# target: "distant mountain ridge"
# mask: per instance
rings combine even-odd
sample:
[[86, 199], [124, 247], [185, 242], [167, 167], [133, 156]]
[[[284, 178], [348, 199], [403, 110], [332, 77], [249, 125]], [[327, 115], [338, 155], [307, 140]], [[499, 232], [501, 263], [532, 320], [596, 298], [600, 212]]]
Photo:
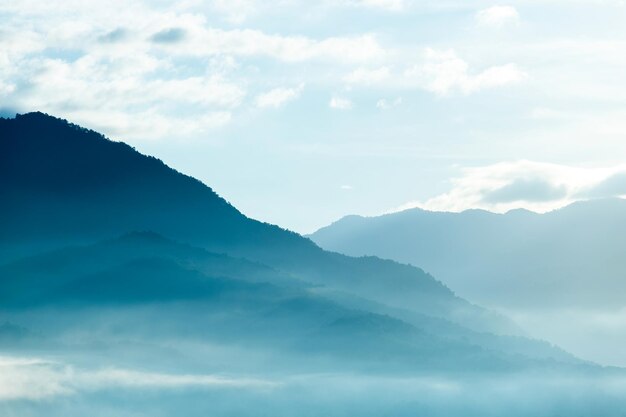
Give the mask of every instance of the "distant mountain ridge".
[[622, 294], [626, 289], [626, 282], [622, 279], [626, 271], [626, 199], [603, 199], [578, 202], [543, 215], [525, 210], [514, 210], [502, 215], [480, 210], [470, 210], [459, 213], [427, 211], [416, 209], [375, 217], [347, 216], [336, 222], [313, 233], [310, 237], [323, 248], [354, 256], [373, 255], [421, 266], [442, 280], [461, 295], [479, 303], [506, 308], [616, 308], [624, 305]]

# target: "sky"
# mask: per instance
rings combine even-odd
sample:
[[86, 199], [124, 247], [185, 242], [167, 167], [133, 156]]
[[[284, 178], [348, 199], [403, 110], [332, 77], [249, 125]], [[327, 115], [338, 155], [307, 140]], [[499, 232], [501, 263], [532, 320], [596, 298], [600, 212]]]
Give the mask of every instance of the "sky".
[[246, 215], [307, 234], [347, 214], [375, 215], [411, 207], [458, 211], [469, 208], [482, 208], [500, 212], [519, 207], [545, 212], [580, 199], [626, 195], [626, 25], [626, 2], [621, 0], [525, 0], [505, 2], [470, 0], [278, 0], [150, 1], [23, 0], [0, 2], [0, 115], [42, 111], [104, 133], [205, 182]]

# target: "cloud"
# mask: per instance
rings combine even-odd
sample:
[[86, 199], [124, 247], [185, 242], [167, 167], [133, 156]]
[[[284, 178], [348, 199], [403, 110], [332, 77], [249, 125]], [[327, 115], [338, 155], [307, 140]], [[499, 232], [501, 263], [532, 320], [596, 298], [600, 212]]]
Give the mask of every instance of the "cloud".
[[406, 8], [408, 2], [405, 0], [356, 0], [351, 3], [353, 4], [366, 7], [379, 9], [396, 12], [401, 11]]
[[340, 97], [332, 97], [330, 101], [329, 102], [329, 107], [333, 109], [340, 110], [348, 110], [352, 109], [353, 105], [352, 101], [348, 99]]
[[108, 52], [94, 52], [70, 62], [59, 59], [31, 59], [20, 76], [29, 87], [23, 90], [16, 89], [7, 101], [19, 109], [36, 109], [63, 116], [110, 135], [123, 135], [124, 139], [162, 137], [172, 134], [176, 135], [197, 133], [228, 123], [232, 110], [240, 105], [246, 93], [238, 83], [215, 74], [205, 74], [180, 78], [168, 74], [164, 63], [148, 54], [136, 53], [132, 55], [121, 52], [120, 59]]
[[499, 6], [494, 6], [478, 11], [475, 17], [478, 24], [482, 26], [496, 27], [498, 28], [507, 25], [511, 25], [518, 24], [520, 17], [518, 11], [512, 6], [507, 6], [497, 5]]
[[[275, 65], [273, 61], [297, 65], [309, 62], [328, 68], [340, 67], [343, 74], [346, 67], [383, 60], [387, 53], [373, 34], [365, 33], [342, 36], [315, 37], [296, 34], [269, 33], [252, 29], [223, 29], [207, 23], [211, 16], [205, 7], [178, 4], [166, 9], [152, 3], [135, 3], [127, 8], [120, 0], [113, 0], [110, 7], [61, 1], [54, 8], [42, 3], [0, 6], [0, 13], [7, 13], [7, 23], [0, 31], [0, 96], [3, 106], [21, 112], [40, 110], [65, 118], [123, 140], [135, 140], [200, 134], [228, 123], [236, 117], [243, 105], [278, 106], [299, 96], [301, 88], [258, 91], [255, 86], [276, 82], [273, 71], [266, 69]], [[236, 3], [218, 2], [208, 8], [228, 8], [234, 13], [251, 2], [242, 0]], [[229, 65], [213, 65], [218, 61]]]
[[258, 8], [261, 6], [258, 1], [252, 0], [214, 0], [211, 4], [214, 9], [219, 13], [223, 15], [226, 21], [233, 24], [241, 24], [251, 16], [258, 12]]
[[[0, 6], [0, 12], [8, 14], [7, 25], [0, 30], [0, 94], [3, 106], [21, 112], [40, 110], [69, 119], [119, 139], [132, 140], [198, 135], [230, 123], [248, 106], [278, 107], [299, 96], [302, 89], [285, 87], [265, 92], [256, 86], [276, 84], [277, 68], [281, 68], [279, 77], [292, 71], [307, 76], [306, 82], [336, 92], [347, 84], [349, 88], [375, 87], [379, 89], [429, 90], [441, 95], [455, 92], [470, 93], [485, 88], [512, 83], [520, 76], [516, 66], [492, 67], [476, 75], [462, 69], [449, 79], [433, 67], [432, 57], [420, 69], [417, 79], [404, 78], [400, 68], [405, 65], [407, 52], [386, 36], [387, 44], [382, 45], [378, 33], [365, 31], [308, 31], [284, 33], [270, 28], [266, 31], [248, 28], [217, 27], [213, 14], [235, 23], [257, 14], [269, 12], [269, 7], [255, 0], [219, 1], [206, 5], [193, 1], [180, 2], [167, 9], [154, 2], [142, 2], [127, 6], [120, 0], [112, 0], [111, 6], [78, 4], [74, 1], [59, 1], [53, 8], [49, 4], [33, 2]], [[325, 13], [333, 13], [347, 4], [378, 9], [397, 10], [408, 8], [409, 2], [402, 0], [340, 0], [310, 7]], [[347, 110], [354, 105], [346, 98], [334, 97], [329, 104], [332, 108]], [[398, 103], [382, 98], [376, 105], [381, 109], [394, 108]], [[291, 13], [293, 4], [288, 1], [280, 3], [281, 13]], [[449, 72], [451, 65], [447, 60], [439, 69]], [[315, 71], [304, 71], [304, 64], [317, 66]], [[231, 63], [223, 66], [213, 65], [218, 61]], [[322, 37], [312, 33], [332, 33]]]
[[14, 84], [6, 83], [1, 80], [0, 81], [0, 97], [3, 96], [7, 95], [15, 91], [16, 87]]
[[150, 38], [151, 41], [157, 43], [176, 43], [180, 42], [184, 40], [186, 36], [186, 31], [181, 28], [168, 28], [170, 29], [165, 29], [153, 34]]
[[626, 196], [626, 171], [621, 172], [617, 172], [586, 190], [582, 192], [582, 196], [593, 198], [602, 198], [618, 196]]
[[446, 95], [457, 90], [465, 95], [482, 90], [518, 83], [528, 76], [515, 64], [511, 63], [499, 66], [492, 66], [474, 75], [469, 73], [469, 65], [451, 50], [443, 51], [427, 48], [425, 54], [425, 63], [407, 71], [407, 76], [412, 77], [416, 76], [424, 79], [426, 89], [440, 95]]
[[305, 85], [302, 84], [294, 88], [276, 88], [264, 93], [258, 95], [255, 100], [257, 107], [264, 108], [271, 107], [276, 108], [280, 107], [286, 103], [295, 99], [300, 95]]
[[439, 50], [427, 47], [419, 60], [402, 71], [393, 72], [390, 66], [381, 66], [377, 68], [358, 67], [343, 77], [343, 81], [351, 87], [372, 87], [402, 90], [426, 90], [442, 96], [454, 93], [469, 94], [485, 90], [518, 83], [527, 78], [527, 74], [514, 63], [490, 66], [479, 72], [471, 71], [469, 64], [458, 56], [454, 50]]
[[392, 100], [384, 99], [379, 99], [376, 104], [376, 108], [383, 110], [388, 110], [392, 108], [396, 107], [402, 104], [403, 100], [400, 96]]
[[479, 167], [461, 169], [461, 175], [451, 181], [451, 190], [422, 202], [418, 201], [409, 202], [393, 210], [398, 211], [416, 207], [437, 211], [450, 211], [457, 212], [474, 208], [479, 208], [497, 212], [504, 212], [517, 208], [524, 208], [538, 212], [546, 212], [566, 205], [575, 201], [593, 198], [626, 197], [626, 165], [592, 168], [581, 168], [522, 160], [513, 162], [505, 162]]
[[118, 28], [98, 37], [98, 41], [105, 43], [114, 43], [122, 41], [128, 39], [129, 34], [128, 30], [122, 28]]
[[86, 391], [94, 391], [106, 389], [169, 389], [191, 387], [218, 388], [237, 388], [244, 389], [265, 388], [277, 385], [271, 381], [244, 377], [240, 378], [198, 374], [173, 374], [137, 371], [128, 369], [110, 368], [92, 370], [79, 368], [60, 362], [50, 361], [34, 358], [0, 357], [0, 401], [15, 400], [38, 400], [57, 396], [70, 395]]
[[268, 56], [286, 62], [301, 62], [311, 60], [331, 60], [344, 63], [365, 62], [381, 59], [385, 54], [384, 50], [373, 35], [369, 34], [343, 37], [331, 37], [319, 40], [303, 36], [292, 36], [270, 35], [260, 31], [248, 29], [244, 30], [233, 30], [207, 29], [198, 31], [197, 41], [181, 52], [193, 55], [214, 54], [224, 53], [245, 56]]
[[484, 202], [496, 204], [501, 203], [524, 202], [548, 202], [558, 200], [567, 196], [567, 188], [563, 185], [555, 185], [541, 178], [516, 178], [511, 182], [497, 189], [486, 192], [482, 198]]
[[74, 121], [81, 121], [81, 124], [100, 132], [106, 132], [114, 138], [133, 138], [141, 140], [169, 137], [186, 137], [203, 133], [209, 130], [223, 127], [232, 121], [232, 113], [228, 111], [206, 111], [201, 114], [194, 113], [190, 115], [178, 116], [169, 115], [165, 118], [158, 110], [152, 109], [130, 114], [126, 112], [110, 110], [103, 112], [93, 109], [87, 110], [75, 110], [70, 113], [70, 119]]
[[385, 67], [383, 67], [376, 69], [371, 69], [359, 68], [353, 71], [344, 77], [344, 81], [351, 84], [365, 84], [367, 85], [379, 83], [388, 79], [391, 75], [389, 68]]

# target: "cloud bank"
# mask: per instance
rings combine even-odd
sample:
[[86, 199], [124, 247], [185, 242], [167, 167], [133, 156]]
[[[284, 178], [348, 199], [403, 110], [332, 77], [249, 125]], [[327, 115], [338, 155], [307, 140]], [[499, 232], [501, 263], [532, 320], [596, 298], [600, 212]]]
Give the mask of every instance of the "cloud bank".
[[594, 198], [608, 198], [617, 197], [626, 198], [626, 164], [611, 167], [583, 168], [521, 160], [523, 161], [505, 162], [479, 167], [461, 169], [461, 175], [451, 181], [451, 190], [424, 201], [411, 201], [391, 211], [397, 211], [418, 207], [430, 210], [459, 212], [467, 209], [478, 208], [501, 213], [517, 208], [524, 208], [538, 212], [545, 212], [562, 207], [576, 201]]
[[[456, 92], [467, 95], [482, 90], [518, 83], [526, 74], [514, 63], [491, 66], [476, 72], [452, 50], [431, 49], [423, 40], [414, 45], [403, 45], [376, 30], [327, 31], [323, 30], [282, 31], [243, 25], [250, 17], [268, 13], [267, 7], [257, 1], [215, 2], [202, 6], [180, 1], [168, 6], [159, 3], [137, 2], [131, 7], [120, 1], [87, 7], [70, 0], [61, 0], [54, 9], [37, 1], [0, 6], [6, 21], [0, 35], [0, 98], [4, 107], [21, 112], [39, 110], [63, 117], [121, 139], [134, 140], [205, 135], [208, 131], [224, 128], [252, 107], [277, 108], [299, 96], [302, 87], [279, 87], [263, 92], [262, 85], [310, 85], [329, 94], [346, 88], [359, 90], [382, 89], [397, 95], [396, 90], [427, 91], [443, 97]], [[413, 6], [404, 0], [362, 0], [306, 6], [314, 14], [331, 16], [344, 10], [364, 10], [396, 17]], [[353, 105], [338, 97], [331, 104], [332, 108], [346, 110]], [[278, 7], [285, 13], [296, 7], [282, 2]], [[427, 47], [425, 56], [415, 53]]]

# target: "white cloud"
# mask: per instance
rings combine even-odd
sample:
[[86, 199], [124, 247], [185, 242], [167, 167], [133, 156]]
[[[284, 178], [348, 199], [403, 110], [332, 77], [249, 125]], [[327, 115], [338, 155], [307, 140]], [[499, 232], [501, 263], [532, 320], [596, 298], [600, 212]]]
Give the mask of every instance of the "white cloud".
[[252, 0], [214, 0], [211, 4], [215, 10], [223, 15], [226, 21], [233, 24], [242, 24], [251, 15], [255, 14], [257, 11], [258, 1]]
[[0, 81], [0, 97], [7, 95], [13, 92], [16, 88], [14, 84], [6, 83], [1, 80]]
[[422, 202], [416, 201], [407, 203], [393, 210], [398, 211], [416, 207], [437, 211], [448, 211], [457, 212], [473, 208], [479, 208], [501, 213], [517, 208], [524, 208], [538, 212], [546, 212], [566, 205], [578, 200], [599, 197], [626, 197], [626, 165], [592, 168], [583, 168], [522, 160], [514, 162], [504, 162], [486, 166], [462, 169], [461, 175], [451, 181], [452, 187], [449, 191]]
[[66, 117], [69, 117], [71, 121], [100, 132], [106, 132], [115, 139], [122, 139], [131, 138], [140, 140], [173, 137], [185, 137], [195, 134], [201, 134], [209, 130], [224, 126], [231, 122], [232, 113], [228, 111], [205, 111], [200, 114], [196, 114], [180, 116], [170, 115], [166, 117], [156, 109], [150, 109], [139, 112], [116, 111], [112, 109], [104, 112], [93, 109], [83, 110], [77, 109], [68, 112]]
[[340, 97], [335, 97], [330, 98], [332, 99], [329, 102], [329, 107], [333, 109], [342, 110], [348, 110], [352, 109], [353, 105], [352, 101], [348, 99]]
[[375, 8], [384, 10], [397, 12], [402, 10], [406, 8], [408, 1], [406, 0], [357, 0], [353, 1], [353, 5], [354, 4], [371, 8]]
[[[205, 74], [183, 78], [176, 78], [167, 73], [167, 63], [150, 55], [138, 53], [118, 56], [105, 53], [96, 52], [83, 56], [72, 62], [56, 59], [27, 59], [17, 81], [23, 80], [30, 85], [26, 90], [14, 89], [6, 102], [20, 109], [35, 109], [70, 118], [74, 122], [98, 129], [109, 135], [121, 135], [125, 139], [163, 137], [174, 133], [178, 135], [196, 133], [225, 124], [230, 120], [231, 110], [239, 106], [245, 95], [243, 88], [235, 82], [214, 74]], [[187, 109], [186, 114], [180, 115], [179, 109]]]
[[257, 107], [264, 108], [271, 107], [276, 108], [280, 107], [286, 103], [299, 97], [305, 85], [302, 84], [294, 88], [276, 88], [261, 94], [256, 97], [256, 103]]
[[476, 19], [479, 25], [494, 27], [502, 27], [508, 24], [518, 24], [520, 17], [518, 12], [514, 6], [507, 6], [497, 5], [479, 11], [476, 15]]
[[211, 28], [197, 27], [189, 41], [177, 46], [170, 53], [194, 56], [207, 56], [221, 54], [228, 54], [244, 56], [267, 56], [281, 61], [293, 63], [314, 60], [328, 60], [338, 63], [348, 63], [369, 62], [379, 60], [384, 57], [385, 51], [376, 39], [374, 35], [368, 34], [353, 36], [343, 36], [314, 39], [304, 36], [292, 36], [272, 35], [256, 30], [247, 29], [239, 30], [226, 30]]
[[388, 79], [391, 75], [390, 71], [388, 67], [381, 67], [377, 69], [373, 69], [359, 68], [353, 71], [344, 77], [344, 81], [351, 84], [366, 84], [366, 85], [379, 83], [384, 81]]
[[405, 75], [410, 78], [415, 77], [424, 80], [424, 88], [440, 95], [446, 95], [454, 91], [459, 91], [464, 94], [468, 94], [482, 90], [518, 83], [528, 76], [515, 64], [511, 63], [499, 66], [492, 66], [474, 75], [469, 72], [469, 65], [452, 50], [444, 51], [427, 48], [425, 52], [425, 64], [408, 69]]
[[[188, 134], [197, 135], [228, 123], [244, 103], [251, 82], [271, 76], [260, 73], [254, 59], [267, 58], [295, 65], [310, 61], [329, 66], [376, 62], [386, 55], [373, 34], [314, 38], [300, 35], [284, 35], [249, 29], [223, 29], [210, 26], [203, 12], [189, 13], [196, 6], [179, 4], [171, 9], [159, 9], [148, 4], [134, 5], [130, 8], [121, 7], [122, 1], [113, 0], [113, 7], [122, 10], [113, 20], [109, 9], [98, 5], [87, 7], [72, 0], [59, 2], [56, 8], [28, 1], [22, 5], [0, 5], [0, 11], [8, 13], [7, 23], [0, 31], [0, 95], [3, 107], [22, 112], [38, 110], [62, 117], [123, 140], [158, 138]], [[299, 87], [256, 93], [253, 105], [276, 107], [296, 98], [302, 91]], [[231, 5], [233, 14], [251, 2], [243, 0]], [[155, 34], [163, 34], [158, 39], [171, 42], [153, 42]], [[214, 7], [228, 9], [224, 1]]]
[[244, 90], [240, 86], [221, 77], [213, 75], [206, 75], [175, 79], [156, 80], [146, 84], [147, 89], [151, 92], [150, 99], [155, 100], [171, 101], [222, 107], [229, 108], [237, 107], [241, 102], [245, 94]]
[[385, 99], [381, 99], [377, 101], [376, 106], [379, 109], [384, 110], [388, 110], [392, 108], [396, 107], [402, 104], [403, 99], [400, 97], [398, 97], [392, 100]]

